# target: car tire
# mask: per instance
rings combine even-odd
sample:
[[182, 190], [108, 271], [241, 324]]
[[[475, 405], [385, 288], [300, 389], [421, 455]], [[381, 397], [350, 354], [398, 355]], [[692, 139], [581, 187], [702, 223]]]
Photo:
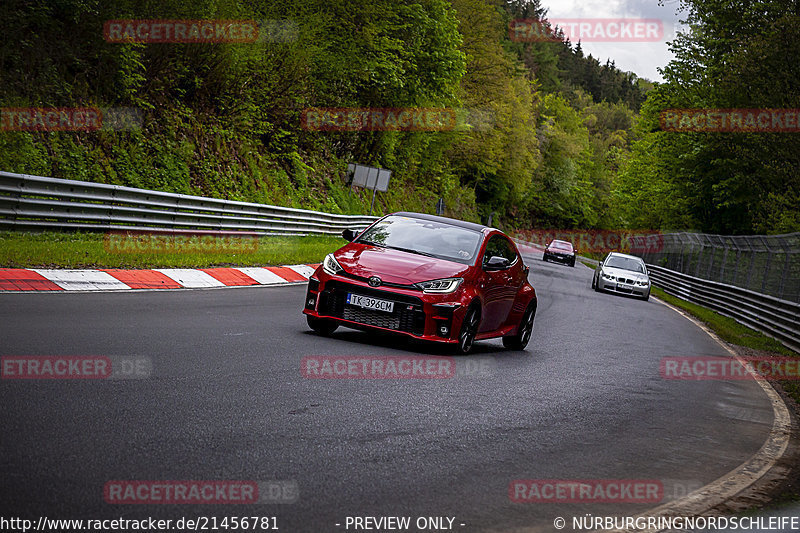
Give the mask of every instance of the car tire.
[[458, 339], [457, 349], [460, 354], [464, 355], [469, 354], [473, 347], [475, 338], [477, 334], [480, 323], [480, 311], [478, 305], [472, 305], [467, 311], [462, 321]]
[[572, 259], [571, 263], [571, 267], [575, 267], [575, 259]]
[[339, 326], [339, 324], [332, 320], [325, 319], [314, 317], [307, 315], [307, 322], [309, 327], [315, 332], [323, 336], [327, 336], [333, 333]]
[[601, 289], [599, 285], [599, 280], [595, 278], [593, 280], [593, 289], [597, 292], [601, 292]]
[[516, 335], [506, 336], [502, 338], [503, 344], [506, 348], [513, 350], [524, 350], [531, 338], [535, 316], [536, 306], [530, 303], [522, 317]]
[[648, 301], [650, 296], [650, 292], [648, 291], [641, 299], [645, 301]]

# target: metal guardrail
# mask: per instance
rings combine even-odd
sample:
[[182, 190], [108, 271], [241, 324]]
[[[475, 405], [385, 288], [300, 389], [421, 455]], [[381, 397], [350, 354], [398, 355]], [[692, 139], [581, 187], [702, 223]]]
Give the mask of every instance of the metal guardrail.
[[800, 302], [800, 232], [781, 235], [750, 235], [732, 236], [685, 232], [664, 234], [660, 237], [662, 246], [649, 249], [642, 255], [646, 262], [696, 277], [736, 286], [785, 300]]
[[[713, 310], [778, 340], [791, 349], [800, 352], [800, 303], [788, 301], [733, 285], [699, 278], [657, 265], [646, 264], [652, 283], [662, 289], [667, 293]], [[541, 250], [541, 245], [515, 239], [523, 254]], [[594, 264], [598, 261], [578, 255], [579, 259]]]
[[105, 231], [110, 230], [154, 230], [236, 232], [244, 232], [268, 235], [336, 234], [347, 228], [364, 228], [379, 217], [356, 215], [343, 215], [254, 203], [209, 198], [97, 183], [0, 172], [0, 228], [19, 229]]
[[682, 299], [704, 306], [733, 319], [751, 328], [762, 332], [781, 341], [786, 346], [800, 353], [800, 304], [777, 298], [732, 285], [702, 279], [655, 265], [647, 264], [652, 283], [660, 287], [667, 293]]

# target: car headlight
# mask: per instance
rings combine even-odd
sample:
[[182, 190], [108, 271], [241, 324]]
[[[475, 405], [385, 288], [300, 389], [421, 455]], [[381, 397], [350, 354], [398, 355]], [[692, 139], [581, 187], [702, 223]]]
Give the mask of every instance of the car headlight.
[[455, 291], [463, 281], [463, 278], [446, 278], [435, 280], [427, 281], [415, 284], [415, 286], [427, 293], [451, 293]]
[[614, 280], [615, 278], [613, 275], [605, 273], [606, 272], [601, 272], [602, 277], [609, 280]]
[[344, 271], [344, 270], [334, 257], [332, 253], [326, 256], [323, 263], [323, 270], [327, 273], [331, 275], [335, 275], [340, 273]]
[[649, 281], [647, 280], [640, 280], [635, 283], [638, 285], [645, 286], [649, 285]]

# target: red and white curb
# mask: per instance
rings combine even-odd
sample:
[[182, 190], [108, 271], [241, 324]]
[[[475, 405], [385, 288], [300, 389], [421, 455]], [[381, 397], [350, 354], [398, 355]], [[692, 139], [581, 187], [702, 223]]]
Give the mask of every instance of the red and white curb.
[[306, 282], [318, 265], [317, 264], [268, 267], [182, 269], [171, 268], [138, 270], [114, 269], [75, 270], [65, 269], [0, 269], [0, 291], [103, 291], [149, 289], [179, 289], [273, 285]]

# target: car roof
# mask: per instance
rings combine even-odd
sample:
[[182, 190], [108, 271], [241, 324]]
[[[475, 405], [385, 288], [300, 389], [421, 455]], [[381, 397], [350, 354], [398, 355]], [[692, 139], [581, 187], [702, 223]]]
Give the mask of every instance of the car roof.
[[433, 215], [411, 212], [396, 212], [389, 215], [402, 216], [433, 221], [469, 229], [480, 232], [482, 232], [487, 229], [493, 229], [483, 225], [465, 221]]
[[557, 244], [555, 243], [562, 244], [566, 244], [572, 246], [572, 243], [568, 241], [554, 239], [552, 242], [551, 240], [551, 244]]

